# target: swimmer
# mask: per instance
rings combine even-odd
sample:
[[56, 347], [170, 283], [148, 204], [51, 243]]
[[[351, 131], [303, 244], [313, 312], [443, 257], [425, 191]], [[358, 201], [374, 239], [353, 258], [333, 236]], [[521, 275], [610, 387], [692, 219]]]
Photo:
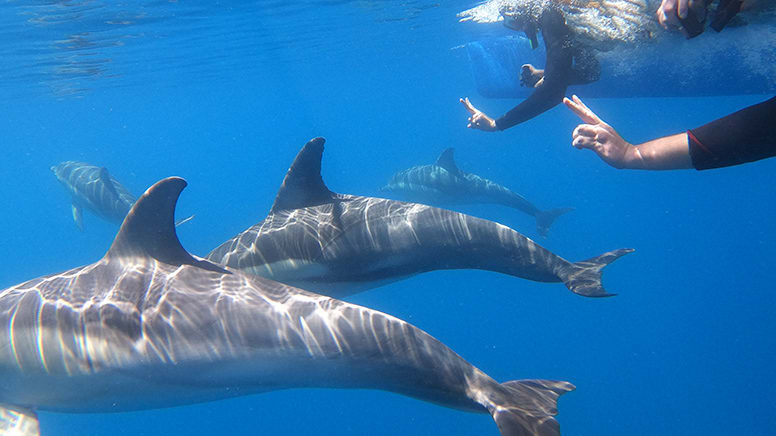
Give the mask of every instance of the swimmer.
[[538, 46], [537, 32], [541, 30], [546, 52], [546, 67], [542, 70], [528, 64], [522, 65], [520, 82], [522, 86], [534, 88], [533, 93], [525, 100], [498, 119], [493, 119], [472, 105], [468, 98], [459, 100], [469, 112], [468, 127], [485, 131], [501, 131], [531, 119], [550, 109], [561, 102], [569, 85], [584, 84], [596, 81], [600, 75], [600, 66], [592, 51], [575, 39], [573, 34], [566, 22], [563, 11], [552, 2], [533, 0], [520, 7], [505, 6], [499, 9], [506, 27], [525, 33], [534, 49]]

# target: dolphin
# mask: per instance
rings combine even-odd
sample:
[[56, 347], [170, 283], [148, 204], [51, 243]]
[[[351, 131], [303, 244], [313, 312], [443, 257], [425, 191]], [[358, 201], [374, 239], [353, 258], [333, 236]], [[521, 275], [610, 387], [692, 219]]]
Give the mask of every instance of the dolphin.
[[574, 210], [573, 208], [562, 208], [547, 210], [541, 210], [521, 195], [497, 183], [474, 174], [460, 170], [454, 159], [454, 148], [447, 148], [441, 153], [435, 164], [411, 167], [393, 175], [389, 183], [380, 189], [381, 191], [399, 194], [405, 199], [423, 203], [443, 205], [468, 204], [498, 204], [514, 208], [535, 218], [538, 234], [546, 236], [554, 220], [561, 215]]
[[[71, 205], [74, 222], [80, 230], [84, 230], [83, 217], [83, 208], [87, 209], [106, 221], [116, 224], [121, 224], [137, 199], [116, 179], [111, 175], [105, 167], [100, 167], [77, 161], [64, 161], [50, 168], [56, 177], [67, 190], [71, 197]], [[177, 226], [192, 219], [193, 215], [176, 222]]]
[[80, 230], [84, 230], [82, 209], [86, 208], [104, 220], [120, 225], [137, 199], [103, 167], [94, 166], [86, 163], [74, 161], [65, 161], [51, 167], [52, 172], [67, 190], [71, 197], [71, 204], [73, 219]]
[[270, 212], [264, 220], [226, 241], [206, 256], [209, 260], [284, 283], [339, 298], [428, 271], [444, 269], [483, 269], [541, 282], [563, 282], [574, 293], [590, 297], [608, 296], [601, 283], [601, 268], [633, 249], [622, 249], [606, 253], [586, 261], [572, 263], [554, 254], [509, 227], [456, 212], [420, 204], [334, 193], [325, 186], [320, 171], [325, 139], [315, 137], [303, 147], [287, 173]]
[[553, 417], [557, 412], [557, 397], [575, 388], [565, 381], [521, 380], [498, 383], [422, 330], [390, 315], [225, 268], [190, 254], [179, 244], [174, 225], [175, 204], [187, 182], [173, 176], [152, 186], [131, 209], [106, 255], [95, 263], [35, 279], [0, 291], [0, 433], [27, 436], [40, 434], [36, 412], [99, 413], [170, 407], [283, 389], [313, 387], [379, 389], [470, 412], [491, 413], [503, 436], [534, 435], [559, 435], [559, 424]]

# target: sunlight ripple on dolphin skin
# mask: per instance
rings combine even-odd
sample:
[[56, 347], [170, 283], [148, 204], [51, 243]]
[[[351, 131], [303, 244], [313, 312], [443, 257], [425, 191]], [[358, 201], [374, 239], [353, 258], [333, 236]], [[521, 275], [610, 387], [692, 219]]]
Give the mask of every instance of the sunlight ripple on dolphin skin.
[[70, 194], [74, 221], [79, 228], [83, 231], [82, 209], [85, 208], [107, 221], [117, 224], [121, 223], [135, 201], [135, 197], [104, 168], [91, 165], [82, 162], [66, 161], [51, 167], [52, 172]]

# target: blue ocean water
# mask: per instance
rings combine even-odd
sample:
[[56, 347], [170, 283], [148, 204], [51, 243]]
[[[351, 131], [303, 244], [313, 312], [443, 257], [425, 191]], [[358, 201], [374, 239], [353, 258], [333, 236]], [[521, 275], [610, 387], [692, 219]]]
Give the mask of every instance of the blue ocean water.
[[[332, 191], [373, 196], [396, 170], [432, 162], [443, 148], [455, 146], [459, 166], [510, 186], [544, 208], [570, 206], [577, 210], [559, 219], [546, 240], [537, 235], [531, 218], [498, 206], [467, 206], [463, 211], [507, 224], [569, 260], [582, 260], [619, 247], [638, 250], [607, 268], [603, 281], [616, 298], [586, 299], [572, 294], [560, 284], [542, 284], [482, 271], [438, 271], [356, 295], [350, 301], [389, 313], [424, 329], [497, 380], [544, 378], [572, 381], [578, 388], [560, 399], [558, 420], [565, 435], [772, 434], [776, 425], [773, 369], [776, 362], [774, 270], [774, 160], [708, 172], [684, 171], [653, 173], [618, 171], [605, 166], [592, 153], [571, 148], [569, 135], [579, 121], [562, 106], [501, 134], [466, 130], [466, 115], [457, 98], [468, 96], [491, 115], [511, 109], [516, 100], [488, 100], [477, 96], [463, 45], [480, 35], [473, 25], [458, 24], [455, 14], [474, 2], [308, 0], [295, 2], [126, 1], [4, 2], [0, 7], [0, 95], [4, 104], [0, 124], [4, 152], [0, 168], [0, 190], [3, 198], [0, 288], [97, 260], [108, 248], [117, 228], [88, 214], [83, 234], [72, 223], [68, 198], [48, 168], [62, 160], [80, 160], [104, 166], [136, 195], [165, 176], [180, 175], [190, 182], [179, 203], [179, 216], [197, 215], [177, 231], [185, 248], [199, 256], [266, 216], [287, 168], [302, 145], [313, 136], [327, 137], [322, 176]], [[128, 413], [79, 415], [40, 412], [42, 435], [369, 434], [499, 434], [490, 417], [451, 410], [385, 392], [340, 390], [290, 390], [184, 407]], [[696, 126], [768, 97], [754, 95], [717, 98], [586, 99], [589, 105], [633, 143]]]

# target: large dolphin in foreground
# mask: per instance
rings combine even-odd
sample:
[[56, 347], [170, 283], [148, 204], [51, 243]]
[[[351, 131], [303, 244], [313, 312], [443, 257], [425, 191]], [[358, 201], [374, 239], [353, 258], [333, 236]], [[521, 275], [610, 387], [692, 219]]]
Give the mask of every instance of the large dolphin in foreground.
[[[116, 224], [121, 224], [137, 199], [103, 167], [94, 166], [83, 162], [71, 161], [65, 161], [51, 167], [52, 172], [67, 190], [70, 195], [73, 219], [78, 228], [83, 231], [83, 209], [85, 208], [107, 221]], [[176, 222], [176, 226], [193, 219], [193, 215]]]
[[419, 204], [333, 193], [325, 185], [320, 175], [324, 138], [315, 138], [304, 146], [289, 169], [270, 212], [265, 219], [214, 249], [207, 258], [217, 263], [338, 298], [428, 271], [444, 269], [484, 269], [542, 282], [563, 282], [572, 292], [589, 297], [609, 296], [601, 284], [601, 269], [619, 257], [634, 250], [622, 249], [606, 253], [586, 261], [572, 263], [552, 253], [509, 227], [460, 213]]
[[380, 189], [385, 192], [395, 193], [410, 201], [436, 205], [459, 204], [498, 204], [514, 208], [535, 218], [538, 234], [546, 236], [552, 223], [559, 216], [573, 210], [573, 208], [563, 208], [547, 210], [541, 210], [521, 195], [497, 183], [474, 174], [465, 172], [459, 169], [454, 159], [454, 148], [447, 148], [441, 153], [435, 164], [411, 167], [394, 174], [388, 184]]
[[221, 267], [189, 254], [178, 242], [174, 227], [175, 204], [186, 182], [179, 178], [168, 178], [151, 187], [132, 208], [107, 254], [96, 263], [36, 279], [0, 291], [0, 433], [28, 436], [39, 434], [36, 410], [72, 413], [109, 412], [168, 407], [294, 387], [361, 388], [387, 390], [464, 411], [491, 413], [503, 436], [558, 435], [556, 398], [575, 387], [563, 381], [531, 380], [511, 381], [500, 384], [423, 331], [390, 315]]

